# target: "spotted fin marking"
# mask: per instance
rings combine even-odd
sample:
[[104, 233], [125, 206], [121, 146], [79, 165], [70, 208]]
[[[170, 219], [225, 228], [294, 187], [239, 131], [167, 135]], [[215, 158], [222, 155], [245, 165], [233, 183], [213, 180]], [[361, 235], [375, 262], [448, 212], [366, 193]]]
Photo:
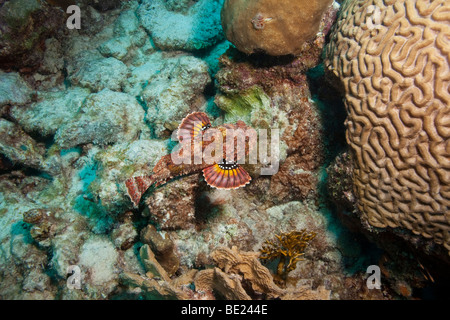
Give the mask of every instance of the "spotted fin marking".
[[140, 200], [142, 196], [146, 191], [154, 182], [154, 181], [151, 176], [140, 176], [136, 177], [133, 177], [125, 181], [125, 184], [127, 188], [127, 191], [128, 195], [133, 203], [135, 207], [138, 207]]
[[182, 121], [178, 128], [178, 132], [177, 137], [179, 140], [183, 140], [185, 136], [193, 141], [194, 138], [200, 134], [205, 130], [211, 127], [210, 121], [207, 115], [203, 112], [194, 112], [185, 117]]
[[240, 187], [244, 186], [250, 182], [251, 178], [249, 174], [239, 165], [233, 161], [229, 162], [225, 161], [222, 163], [216, 164], [207, 168], [203, 169], [203, 174], [206, 181], [210, 186], [220, 189], [236, 189]]

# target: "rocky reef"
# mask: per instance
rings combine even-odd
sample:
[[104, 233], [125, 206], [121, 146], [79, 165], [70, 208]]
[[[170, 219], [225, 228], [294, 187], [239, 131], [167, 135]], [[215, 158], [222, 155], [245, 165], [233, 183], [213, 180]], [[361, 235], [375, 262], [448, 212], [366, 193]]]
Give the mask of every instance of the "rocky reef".
[[[348, 125], [358, 117], [359, 104], [388, 112], [396, 93], [380, 92], [380, 99], [357, 90], [352, 81], [367, 83], [365, 69], [354, 75], [347, 72], [358, 56], [343, 62], [347, 25], [352, 21], [349, 8], [360, 8], [351, 1], [345, 1], [338, 16], [339, 3], [330, 1], [287, 1], [284, 7], [273, 1], [171, 0], [73, 1], [82, 12], [81, 29], [66, 28], [68, 1], [0, 0], [0, 78], [0, 299], [286, 299], [422, 299], [427, 289], [442, 298], [438, 285], [445, 284], [448, 263], [445, 236], [449, 224], [445, 220], [445, 120], [445, 92], [417, 85], [433, 99], [416, 112], [424, 124], [416, 126], [409, 113], [397, 113], [403, 121], [392, 121], [388, 127], [401, 133], [396, 147], [417, 140], [417, 163], [385, 150], [380, 129], [362, 147], [358, 128]], [[157, 162], [178, 146], [172, 135], [188, 113], [206, 112], [213, 126], [242, 121], [259, 132], [267, 130], [270, 140], [279, 134], [275, 173], [263, 174], [268, 162], [242, 165], [252, 179], [245, 187], [233, 190], [210, 188], [201, 173], [178, 177], [145, 193], [138, 207], [128, 198], [126, 179], [151, 174]], [[386, 200], [386, 196], [368, 197], [375, 185], [365, 178], [395, 187], [389, 195], [408, 194], [389, 183], [387, 171], [370, 171], [390, 162], [380, 156], [385, 154], [405, 166], [390, 178], [427, 188], [395, 204], [429, 203], [422, 219], [411, 209], [420, 224], [395, 219], [390, 231], [372, 221], [383, 221], [388, 200], [381, 211], [373, 211], [372, 201]], [[369, 289], [367, 267], [380, 267], [382, 289]], [[410, 79], [395, 85], [412, 89], [410, 104], [417, 104]], [[344, 120], [347, 116], [340, 94], [345, 94], [348, 113], [346, 144]], [[417, 168], [421, 183], [408, 180], [412, 168]], [[429, 238], [414, 234], [418, 225], [431, 232]], [[429, 84], [429, 68], [417, 78]], [[426, 43], [432, 49], [446, 48], [438, 36], [436, 46]], [[243, 2], [252, 4], [252, 10], [242, 13]], [[357, 146], [362, 148], [367, 156], [357, 157]], [[435, 123], [425, 116], [428, 109], [434, 115]], [[381, 17], [390, 17], [388, 3]], [[436, 80], [434, 89], [446, 86]], [[370, 114], [363, 117], [380, 122]], [[344, 82], [329, 74], [335, 72]], [[421, 131], [431, 136], [427, 141]]]
[[142, 26], [150, 33], [155, 44], [159, 49], [166, 50], [174, 50], [195, 51], [212, 47], [223, 39], [223, 34], [220, 24], [220, 10], [224, 0], [182, 1], [180, 4], [175, 1], [153, 0], [143, 1], [140, 6], [138, 12]]
[[0, 40], [0, 65], [3, 69], [16, 68], [34, 69], [42, 58], [45, 50], [43, 44], [46, 39], [52, 37], [65, 22], [65, 13], [61, 8], [49, 6], [45, 1], [33, 0], [21, 0], [19, 1], [2, 1], [0, 9], [0, 29], [2, 36]]

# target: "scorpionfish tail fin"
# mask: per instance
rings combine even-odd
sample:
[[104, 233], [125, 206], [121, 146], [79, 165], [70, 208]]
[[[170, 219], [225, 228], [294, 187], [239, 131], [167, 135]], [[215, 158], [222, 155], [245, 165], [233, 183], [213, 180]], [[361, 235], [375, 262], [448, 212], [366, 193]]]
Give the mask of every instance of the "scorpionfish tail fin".
[[208, 116], [203, 112], [193, 112], [184, 118], [178, 128], [177, 137], [179, 140], [183, 140], [186, 138], [191, 139], [191, 141], [205, 130], [211, 127], [211, 123]]
[[249, 174], [239, 165], [233, 161], [224, 161], [223, 163], [213, 164], [215, 165], [203, 169], [203, 174], [207, 184], [213, 187], [220, 189], [236, 189], [240, 187], [244, 186], [250, 182], [251, 178]]
[[138, 206], [142, 196], [146, 191], [154, 182], [151, 176], [136, 176], [138, 177], [133, 177], [126, 180], [125, 183], [127, 189], [127, 193], [136, 208]]

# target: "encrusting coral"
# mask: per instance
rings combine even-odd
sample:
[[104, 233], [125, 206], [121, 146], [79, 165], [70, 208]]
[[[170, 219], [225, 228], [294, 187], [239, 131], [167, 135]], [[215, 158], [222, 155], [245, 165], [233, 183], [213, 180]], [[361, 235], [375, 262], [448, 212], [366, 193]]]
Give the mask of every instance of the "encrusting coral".
[[327, 63], [330, 74], [334, 74], [340, 79], [345, 91], [345, 101], [348, 111], [347, 126], [347, 139], [354, 156], [354, 177], [355, 193], [362, 216], [370, 225], [379, 228], [404, 228], [442, 245], [450, 252], [450, 164], [449, 141], [450, 94], [448, 89], [450, 85], [450, 46], [448, 40], [450, 33], [449, 15], [450, 3], [444, 0], [425, 2], [417, 0], [385, 1], [347, 1], [343, 4], [327, 49]]
[[260, 250], [261, 254], [259, 258], [263, 260], [274, 260], [279, 258], [280, 260], [277, 267], [277, 275], [285, 279], [288, 273], [296, 268], [297, 262], [303, 260], [302, 257], [306, 248], [311, 240], [316, 236], [316, 232], [307, 232], [305, 229], [300, 231], [293, 231], [286, 233], [282, 233], [274, 237], [278, 240], [266, 240], [263, 246]]

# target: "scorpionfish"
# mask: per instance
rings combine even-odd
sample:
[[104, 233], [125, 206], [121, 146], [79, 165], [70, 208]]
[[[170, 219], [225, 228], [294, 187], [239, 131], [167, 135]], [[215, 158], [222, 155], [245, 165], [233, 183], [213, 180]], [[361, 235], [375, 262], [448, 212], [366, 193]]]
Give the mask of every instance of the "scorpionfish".
[[[190, 163], [174, 163], [174, 151], [170, 154], [163, 156], [154, 167], [151, 175], [132, 177], [125, 181], [128, 194], [135, 207], [137, 207], [144, 193], [152, 186], [157, 187], [177, 177], [197, 173], [201, 171], [207, 184], [212, 187], [220, 189], [236, 189], [246, 185], [251, 181], [251, 177], [238, 163], [238, 157], [243, 153], [238, 153], [237, 146], [237, 137], [233, 137], [232, 151], [228, 155], [226, 151], [227, 145], [225, 141], [229, 130], [235, 130], [240, 129], [244, 132], [249, 129], [243, 121], [237, 121], [236, 124], [225, 124], [215, 127], [217, 135], [211, 139], [203, 139], [204, 137], [212, 127], [208, 116], [203, 112], [194, 112], [184, 118], [178, 128], [177, 137], [180, 142], [186, 139], [190, 139], [190, 155], [194, 154], [197, 149], [197, 155], [200, 148], [194, 146], [194, 141], [200, 141], [199, 145], [202, 153], [209, 146], [212, 150], [210, 144], [215, 144], [220, 142], [216, 139], [224, 139], [216, 146], [219, 150], [223, 150], [223, 154], [219, 156], [222, 159], [212, 164], [205, 160], [202, 155], [201, 163], [197, 163], [190, 161]], [[245, 147], [244, 155], [247, 157], [251, 149], [256, 147], [249, 143], [249, 137], [247, 136], [244, 141]], [[181, 154], [187, 150], [181, 150]]]

